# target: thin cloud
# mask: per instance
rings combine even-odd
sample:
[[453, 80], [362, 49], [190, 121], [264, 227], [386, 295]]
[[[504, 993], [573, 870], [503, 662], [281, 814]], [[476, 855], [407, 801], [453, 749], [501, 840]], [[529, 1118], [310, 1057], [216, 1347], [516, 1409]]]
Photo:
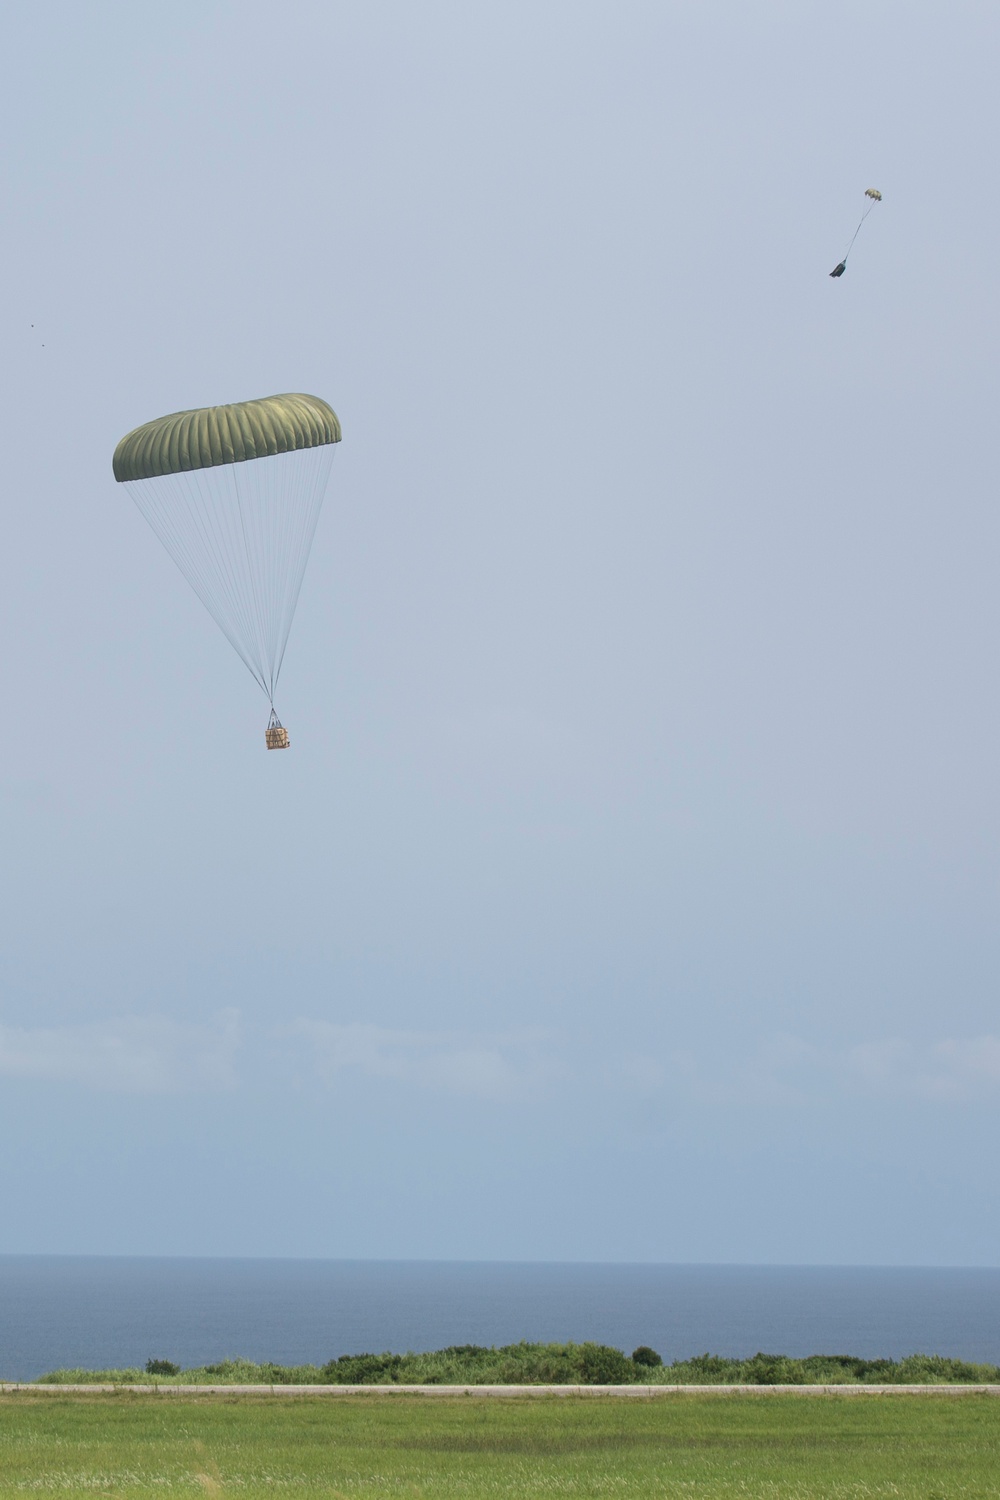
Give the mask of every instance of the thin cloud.
[[236, 1080], [233, 1061], [240, 1042], [239, 1015], [234, 1011], [223, 1011], [211, 1025], [180, 1024], [162, 1017], [124, 1017], [90, 1024], [31, 1028], [0, 1026], [0, 1076], [51, 1082], [76, 1083], [101, 1091], [153, 1094], [234, 1087]]
[[819, 1049], [788, 1033], [778, 1033], [760, 1041], [757, 1046], [732, 1059], [716, 1056], [710, 1058], [692, 1049], [674, 1050], [665, 1055], [665, 1087], [687, 1096], [699, 1104], [721, 1107], [741, 1105], [800, 1105], [812, 1098], [821, 1075], [829, 1072]]
[[426, 1089], [499, 1100], [524, 1093], [558, 1071], [552, 1059], [544, 1054], [541, 1033], [524, 1032], [485, 1037], [466, 1036], [458, 1033], [399, 1030], [361, 1023], [339, 1024], [301, 1019], [289, 1029], [292, 1035], [308, 1041], [320, 1076], [329, 1081], [343, 1072], [355, 1072], [367, 1077], [411, 1083]]
[[1000, 1037], [990, 1034], [974, 1038], [946, 1038], [922, 1045], [894, 1037], [876, 1039], [845, 1047], [826, 1047], [783, 1033], [765, 1039], [737, 1061], [706, 1058], [689, 1051], [669, 1055], [670, 1084], [700, 1102], [718, 1105], [762, 1105], [813, 1106], [821, 1097], [829, 1100], [845, 1094], [918, 1099], [949, 1104], [1000, 1096]]
[[968, 1039], [945, 1039], [931, 1045], [920, 1047], [895, 1039], [854, 1047], [847, 1060], [849, 1072], [867, 1085], [897, 1094], [945, 1102], [958, 1102], [1000, 1094], [1000, 1037], [989, 1034]]

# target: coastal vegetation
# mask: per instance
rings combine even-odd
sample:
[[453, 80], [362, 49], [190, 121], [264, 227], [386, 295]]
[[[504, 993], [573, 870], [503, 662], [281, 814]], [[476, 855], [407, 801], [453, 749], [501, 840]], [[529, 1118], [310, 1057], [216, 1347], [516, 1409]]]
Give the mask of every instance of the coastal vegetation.
[[184, 1371], [169, 1359], [149, 1359], [145, 1367], [101, 1370], [62, 1369], [40, 1377], [42, 1384], [318, 1385], [597, 1385], [654, 1384], [667, 1385], [1000, 1384], [1000, 1367], [935, 1355], [915, 1354], [902, 1359], [865, 1359], [844, 1355], [815, 1355], [803, 1358], [760, 1353], [743, 1360], [707, 1354], [665, 1365], [657, 1351], [642, 1345], [629, 1356], [616, 1348], [591, 1342], [557, 1344], [524, 1342], [501, 1347], [461, 1345], [427, 1353], [366, 1353], [341, 1356], [322, 1365], [291, 1366], [234, 1358]]
[[1000, 1400], [991, 1395], [867, 1397], [777, 1394], [767, 1399], [685, 1392], [649, 1401], [566, 1398], [398, 1397], [380, 1401], [362, 1393], [331, 1401], [323, 1396], [217, 1395], [46, 1392], [30, 1386], [0, 1399], [0, 1500], [40, 1493], [172, 1498], [237, 1494], [247, 1500], [276, 1495], [350, 1496], [360, 1500], [421, 1496], [442, 1500], [504, 1500], [505, 1496], [597, 1500], [684, 1494], [711, 1500], [819, 1500], [884, 1497], [890, 1500], [972, 1500], [1000, 1495]]

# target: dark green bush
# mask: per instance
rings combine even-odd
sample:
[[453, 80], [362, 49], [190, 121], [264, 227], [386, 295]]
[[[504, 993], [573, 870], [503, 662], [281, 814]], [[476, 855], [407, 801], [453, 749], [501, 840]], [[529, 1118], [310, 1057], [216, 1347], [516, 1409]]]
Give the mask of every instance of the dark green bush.
[[321, 1369], [324, 1380], [334, 1384], [355, 1385], [385, 1383], [387, 1377], [394, 1382], [404, 1362], [404, 1357], [396, 1354], [386, 1353], [379, 1355], [366, 1353], [358, 1355], [345, 1355], [329, 1362]]
[[621, 1351], [612, 1347], [587, 1342], [577, 1347], [581, 1383], [606, 1385], [631, 1383], [636, 1379], [637, 1371], [631, 1360]]
[[664, 1366], [654, 1350], [641, 1345], [629, 1359], [618, 1349], [594, 1343], [545, 1344], [522, 1342], [498, 1348], [459, 1344], [440, 1351], [345, 1355], [323, 1366], [287, 1366], [236, 1359], [182, 1371], [170, 1360], [149, 1360], [146, 1369], [62, 1370], [39, 1378], [46, 1384], [87, 1383], [142, 1384], [150, 1378], [173, 1383], [242, 1385], [377, 1384], [418, 1385], [617, 1385], [626, 1384], [735, 1385], [955, 1384], [960, 1383], [1000, 1385], [1000, 1368], [936, 1355], [915, 1354], [901, 1360], [868, 1360], [846, 1355], [812, 1355], [804, 1359], [761, 1353], [745, 1359], [706, 1354]]
[[844, 1355], [813, 1355], [801, 1360], [802, 1367], [811, 1382], [826, 1383], [838, 1377], [844, 1377], [853, 1382], [860, 1381], [871, 1365], [889, 1368], [889, 1361], [879, 1361], [869, 1362], [856, 1357]]
[[676, 1361], [671, 1367], [671, 1373], [675, 1378], [695, 1384], [719, 1384], [736, 1383], [739, 1378], [740, 1362], [721, 1356], [706, 1353], [686, 1361]]
[[806, 1383], [806, 1378], [800, 1361], [779, 1355], [770, 1355], [759, 1352], [751, 1359], [743, 1363], [743, 1378], [748, 1384], [765, 1385], [785, 1385]]
[[895, 1368], [894, 1381], [907, 1384], [984, 1383], [990, 1381], [989, 1366], [977, 1365], [953, 1358], [916, 1354], [899, 1361]]

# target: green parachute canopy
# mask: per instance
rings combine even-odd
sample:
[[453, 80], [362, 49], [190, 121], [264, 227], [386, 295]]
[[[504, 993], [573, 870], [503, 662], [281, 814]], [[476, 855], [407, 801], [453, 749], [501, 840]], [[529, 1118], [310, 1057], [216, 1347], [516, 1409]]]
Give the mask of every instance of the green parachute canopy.
[[284, 394], [251, 401], [179, 412], [151, 421], [127, 434], [114, 449], [113, 471], [269, 699], [272, 711], [268, 747], [287, 747], [288, 737], [274, 713], [274, 694], [341, 427], [333, 408], [317, 396]]
[[144, 424], [123, 437], [115, 450], [113, 464], [115, 479], [124, 482], [236, 463], [339, 442], [341, 438], [340, 422], [331, 407], [319, 397], [302, 394], [284, 394], [245, 402], [178, 412]]

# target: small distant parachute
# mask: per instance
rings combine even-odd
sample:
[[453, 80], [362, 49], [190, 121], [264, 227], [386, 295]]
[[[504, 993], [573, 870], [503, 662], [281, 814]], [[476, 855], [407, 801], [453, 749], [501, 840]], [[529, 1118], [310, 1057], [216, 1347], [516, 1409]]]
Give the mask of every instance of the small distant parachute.
[[840, 278], [846, 270], [848, 257], [862, 226], [875, 204], [882, 201], [882, 192], [875, 188], [867, 188], [865, 192], [866, 203], [861, 218], [843, 258], [829, 275], [833, 278]]
[[266, 735], [267, 749], [288, 748], [289, 738], [274, 709], [274, 695], [312, 541], [327, 486], [335, 444], [341, 440], [340, 422], [331, 407], [320, 398], [301, 394], [285, 394], [252, 401], [175, 413], [148, 423], [124, 436], [114, 452], [114, 478], [126, 485], [142, 514], [269, 699], [271, 713]]

